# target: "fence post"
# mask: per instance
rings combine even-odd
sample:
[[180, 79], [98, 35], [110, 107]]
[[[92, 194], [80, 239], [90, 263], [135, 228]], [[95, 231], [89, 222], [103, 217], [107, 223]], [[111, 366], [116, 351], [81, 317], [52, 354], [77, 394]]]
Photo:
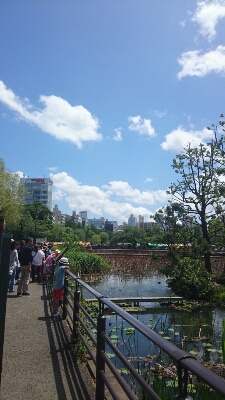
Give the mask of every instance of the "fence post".
[[0, 219], [0, 274], [1, 277], [0, 282], [0, 387], [1, 385], [1, 375], [2, 371], [3, 353], [4, 340], [5, 326], [6, 306], [7, 300], [8, 278], [8, 271], [10, 252], [11, 239], [12, 235], [10, 234], [4, 234], [4, 220], [1, 216]]
[[68, 278], [67, 274], [66, 274], [64, 282], [64, 286], [63, 301], [63, 306], [62, 319], [66, 319], [67, 317], [67, 302], [68, 286]]
[[185, 368], [183, 372], [179, 361], [177, 367], [178, 377], [178, 382], [179, 394], [174, 397], [174, 400], [193, 400], [193, 398], [189, 396], [187, 392], [188, 378], [188, 372]]
[[104, 390], [105, 392], [104, 382], [101, 377], [101, 372], [104, 371], [105, 373], [105, 362], [101, 356], [101, 352], [105, 352], [105, 342], [101, 335], [102, 332], [105, 332], [106, 320], [105, 316], [99, 315], [97, 318], [97, 339], [96, 360], [96, 395], [95, 399], [98, 400], [104, 400]]
[[77, 314], [79, 314], [79, 307], [77, 303], [79, 303], [80, 299], [80, 291], [76, 290], [75, 292], [74, 290], [74, 300], [73, 317], [73, 326], [72, 337], [75, 343], [77, 342], [78, 338], [77, 330], [78, 324], [79, 323], [77, 318], [76, 315]]

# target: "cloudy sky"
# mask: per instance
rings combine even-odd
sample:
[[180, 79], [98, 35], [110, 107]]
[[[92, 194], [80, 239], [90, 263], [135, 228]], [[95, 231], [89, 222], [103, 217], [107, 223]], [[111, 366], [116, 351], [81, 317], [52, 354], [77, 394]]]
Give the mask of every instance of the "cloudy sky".
[[130, 214], [144, 215], [146, 222], [159, 207], [167, 204], [167, 187], [178, 178], [171, 167], [173, 158], [190, 142], [195, 146], [209, 138], [207, 126], [218, 123], [219, 116], [225, 109], [225, 0], [188, 1], [178, 0], [120, 0], [52, 1], [2, 0], [0, 4], [1, 23], [0, 31], [0, 154], [9, 169], [29, 177], [52, 177], [54, 183], [53, 206], [57, 204], [62, 211], [70, 214], [74, 211], [88, 210], [88, 217], [103, 217], [121, 222], [126, 221]]

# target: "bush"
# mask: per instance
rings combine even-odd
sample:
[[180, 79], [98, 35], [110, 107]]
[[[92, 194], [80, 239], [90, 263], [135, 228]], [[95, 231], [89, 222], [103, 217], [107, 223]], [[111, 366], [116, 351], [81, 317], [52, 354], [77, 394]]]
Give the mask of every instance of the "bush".
[[178, 260], [176, 265], [173, 269], [171, 286], [176, 293], [191, 299], [209, 299], [212, 293], [213, 289], [213, 285], [211, 275], [206, 270], [200, 261], [189, 257], [185, 257]]
[[79, 272], [81, 274], [100, 273], [104, 274], [108, 272], [110, 270], [110, 266], [109, 265], [104, 259], [99, 256], [95, 254], [91, 254], [83, 252], [77, 252], [76, 249], [71, 249], [67, 250], [66, 255], [69, 259], [70, 267], [71, 271], [76, 274]]

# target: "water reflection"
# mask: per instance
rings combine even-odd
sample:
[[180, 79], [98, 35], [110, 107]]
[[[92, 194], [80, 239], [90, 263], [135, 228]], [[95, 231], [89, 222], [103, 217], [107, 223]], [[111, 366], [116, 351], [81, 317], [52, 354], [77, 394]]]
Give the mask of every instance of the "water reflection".
[[[88, 283], [103, 295], [111, 297], [121, 297], [140, 296], [144, 297], [151, 296], [170, 296], [172, 293], [171, 289], [167, 286], [165, 275], [152, 273], [143, 277], [135, 277], [128, 275], [119, 275], [111, 274], [105, 277], [103, 281], [96, 281], [90, 282]], [[83, 292], [84, 296], [88, 298], [92, 297], [87, 291]]]
[[[202, 307], [194, 311], [168, 309], [157, 303], [143, 303], [142, 305], [147, 311], [131, 314], [147, 326], [157, 332], [165, 338], [184, 350], [189, 352], [201, 362], [210, 365], [213, 370], [217, 372], [219, 367], [221, 375], [224, 375], [221, 345], [222, 322], [225, 317], [225, 310], [214, 307]], [[154, 368], [158, 365], [163, 365], [168, 364], [172, 361], [160, 349], [135, 330], [131, 330], [129, 324], [116, 315], [107, 315], [107, 331], [114, 344], [120, 348], [125, 356], [134, 364], [135, 368]], [[159, 275], [153, 273], [141, 278], [126, 275], [121, 276], [113, 274], [109, 275], [102, 281], [89, 283], [93, 287], [102, 294], [109, 297], [158, 296], [158, 297], [169, 296], [172, 294], [171, 290], [167, 285], [165, 275]], [[123, 364], [115, 357], [115, 363], [118, 368], [123, 368]], [[83, 292], [84, 297], [93, 297], [87, 292]], [[108, 348], [108, 352], [113, 356], [112, 352]]]

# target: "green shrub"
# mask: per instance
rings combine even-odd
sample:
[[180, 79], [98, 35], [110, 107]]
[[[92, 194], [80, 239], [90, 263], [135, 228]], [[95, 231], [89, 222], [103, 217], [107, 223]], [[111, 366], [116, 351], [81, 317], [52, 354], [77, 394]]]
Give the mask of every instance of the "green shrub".
[[185, 257], [178, 260], [176, 265], [173, 269], [172, 277], [173, 277], [172, 285], [171, 285], [175, 292], [192, 299], [209, 299], [213, 291], [213, 285], [211, 275], [212, 274], [208, 273], [200, 261], [189, 257]]
[[71, 271], [76, 274], [79, 272], [81, 274], [100, 273], [104, 274], [108, 272], [110, 270], [110, 266], [109, 265], [104, 259], [99, 256], [95, 254], [91, 254], [83, 252], [77, 252], [76, 249], [70, 248], [71, 249], [67, 250], [66, 255], [69, 259], [70, 267]]

